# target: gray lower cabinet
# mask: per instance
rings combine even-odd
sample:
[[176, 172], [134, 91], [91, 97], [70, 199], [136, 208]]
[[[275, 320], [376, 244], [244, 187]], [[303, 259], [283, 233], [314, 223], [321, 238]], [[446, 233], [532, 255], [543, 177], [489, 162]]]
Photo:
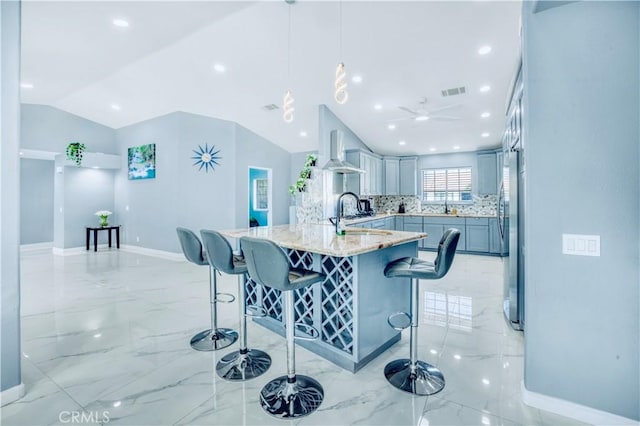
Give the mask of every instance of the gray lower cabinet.
[[442, 236], [444, 232], [443, 224], [436, 224], [424, 223], [423, 228], [424, 232], [428, 234], [427, 238], [423, 240], [424, 244], [424, 248], [433, 249], [437, 249], [439, 241]]
[[502, 247], [500, 234], [498, 226], [498, 222], [497, 218], [489, 219], [489, 252], [493, 254], [502, 254]]
[[488, 225], [483, 226], [475, 225], [466, 225], [466, 250], [474, 252], [489, 252], [489, 229]]
[[[404, 226], [404, 231], [411, 232], [423, 232], [423, 225], [419, 224], [411, 223], [405, 223]], [[423, 239], [419, 241], [418, 246], [420, 248], [424, 248], [424, 239]]]
[[429, 236], [425, 241], [425, 248], [436, 249], [438, 248], [438, 244], [446, 229], [455, 228], [460, 231], [460, 237], [456, 251], [466, 251], [466, 227], [465, 218], [453, 217], [424, 217], [424, 230]]

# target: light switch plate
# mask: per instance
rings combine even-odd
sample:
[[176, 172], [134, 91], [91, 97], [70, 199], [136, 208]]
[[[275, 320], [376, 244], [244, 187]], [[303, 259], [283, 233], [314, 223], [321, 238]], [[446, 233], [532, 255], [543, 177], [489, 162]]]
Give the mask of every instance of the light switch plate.
[[600, 256], [600, 235], [567, 234], [562, 234], [562, 253], [570, 255], [591, 256]]

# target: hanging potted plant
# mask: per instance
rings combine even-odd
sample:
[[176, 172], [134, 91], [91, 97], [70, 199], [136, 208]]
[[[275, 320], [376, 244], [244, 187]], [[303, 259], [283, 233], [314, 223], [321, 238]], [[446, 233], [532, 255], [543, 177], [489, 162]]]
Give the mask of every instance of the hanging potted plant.
[[87, 150], [85, 144], [78, 142], [72, 142], [67, 145], [66, 151], [66, 157], [67, 159], [75, 162], [78, 167], [80, 167], [82, 162], [84, 152]]

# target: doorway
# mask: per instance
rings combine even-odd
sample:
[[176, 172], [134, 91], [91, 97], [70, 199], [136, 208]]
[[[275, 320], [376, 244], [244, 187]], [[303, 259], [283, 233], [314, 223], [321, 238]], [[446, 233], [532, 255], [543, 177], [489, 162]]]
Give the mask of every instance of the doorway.
[[249, 196], [248, 209], [248, 219], [249, 227], [264, 226], [272, 225], [272, 170], [268, 168], [255, 167], [249, 166], [248, 192]]

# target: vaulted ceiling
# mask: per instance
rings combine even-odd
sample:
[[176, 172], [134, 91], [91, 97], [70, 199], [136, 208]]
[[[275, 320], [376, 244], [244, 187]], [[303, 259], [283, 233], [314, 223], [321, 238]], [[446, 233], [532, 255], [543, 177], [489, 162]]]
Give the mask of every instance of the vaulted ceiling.
[[[504, 126], [505, 103], [519, 60], [519, 22], [521, 3], [514, 1], [298, 1], [291, 6], [283, 1], [202, 1], [192, 2], [138, 1], [89, 1], [69, 2], [23, 1], [22, 82], [34, 86], [22, 89], [22, 102], [51, 105], [115, 128], [179, 110], [235, 121], [292, 152], [313, 150], [318, 148], [318, 104], [325, 104], [375, 151], [387, 154], [426, 154], [476, 150], [498, 146]], [[339, 106], [334, 99], [335, 67], [342, 60], [346, 66], [349, 101]], [[295, 118], [291, 124], [282, 120], [283, 95], [290, 87], [295, 99]], [[422, 113], [445, 108], [423, 121], [417, 121], [399, 106]], [[465, 87], [465, 94], [443, 97], [442, 90]], [[112, 25], [114, 19], [125, 19], [129, 25], [125, 28]], [[482, 46], [492, 47], [487, 55], [477, 53]], [[263, 107], [274, 103], [279, 108], [269, 112]], [[356, 74], [363, 79], [358, 83], [351, 80]], [[488, 92], [480, 92], [482, 86], [491, 86]], [[222, 64], [224, 72], [215, 70]]]

